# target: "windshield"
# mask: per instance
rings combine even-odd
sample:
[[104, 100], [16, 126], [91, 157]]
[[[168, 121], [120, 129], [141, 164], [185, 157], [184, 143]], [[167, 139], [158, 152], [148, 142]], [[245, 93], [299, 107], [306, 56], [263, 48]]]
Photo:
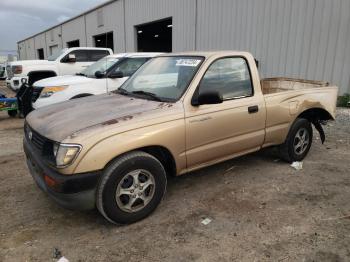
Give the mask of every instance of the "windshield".
[[104, 57], [91, 65], [82, 71], [80, 74], [91, 78], [95, 78], [95, 72], [99, 71], [104, 74], [105, 74], [108, 69], [109, 69], [119, 61], [119, 58], [113, 57]]
[[48, 57], [48, 61], [54, 61], [65, 52], [66, 52], [67, 48], [61, 50], [57, 52], [56, 52], [50, 56]]
[[152, 96], [158, 100], [169, 101], [175, 101], [179, 99], [186, 89], [197, 71], [204, 57], [182, 56], [175, 56], [173, 57], [159, 57], [153, 59], [142, 67], [122, 86], [121, 90], [125, 92], [148, 96]]

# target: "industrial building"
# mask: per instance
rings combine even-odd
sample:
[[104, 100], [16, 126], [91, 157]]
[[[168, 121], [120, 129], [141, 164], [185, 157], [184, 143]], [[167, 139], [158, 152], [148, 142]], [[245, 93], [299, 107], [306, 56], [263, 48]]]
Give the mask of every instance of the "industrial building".
[[64, 22], [28, 38], [18, 42], [18, 51], [20, 59], [44, 59], [60, 49], [67, 47], [82, 46], [111, 47], [115, 52], [148, 51], [156, 51], [173, 52], [195, 50], [241, 50], [250, 51], [258, 59], [262, 77], [283, 76], [328, 81], [340, 86], [340, 94], [350, 93], [350, 0], [198, 0], [117, 0], [107, 2]]

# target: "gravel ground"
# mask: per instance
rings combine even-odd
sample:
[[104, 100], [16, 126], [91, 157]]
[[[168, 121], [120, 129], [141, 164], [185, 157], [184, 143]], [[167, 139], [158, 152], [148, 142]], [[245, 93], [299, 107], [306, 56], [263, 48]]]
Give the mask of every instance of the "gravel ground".
[[[222, 163], [181, 177], [171, 178], [168, 184], [168, 191], [163, 202], [151, 216], [140, 222], [127, 226], [115, 226], [108, 223], [96, 211], [86, 212], [70, 211], [59, 207], [37, 188], [27, 170], [21, 145], [23, 119], [10, 119], [5, 112], [0, 113], [0, 261], [57, 261], [54, 255], [55, 249], [71, 261], [307, 261], [350, 261], [350, 109], [339, 109], [336, 122], [329, 123], [326, 128], [327, 140], [323, 146], [316, 136], [311, 151], [305, 160], [303, 170], [297, 172], [287, 164], [279, 160], [275, 150], [270, 149]], [[200, 223], [204, 217], [213, 220], [207, 226]]]

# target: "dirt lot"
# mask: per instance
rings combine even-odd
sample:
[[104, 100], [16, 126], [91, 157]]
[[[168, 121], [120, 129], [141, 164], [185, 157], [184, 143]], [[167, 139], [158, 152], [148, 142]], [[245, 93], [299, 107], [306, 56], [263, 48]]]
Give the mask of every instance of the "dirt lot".
[[[305, 160], [303, 170], [297, 171], [278, 159], [276, 152], [271, 149], [233, 160], [180, 177], [170, 179], [166, 197], [155, 213], [148, 218], [133, 225], [120, 227], [109, 224], [96, 211], [86, 212], [74, 212], [59, 207], [37, 188], [27, 171], [21, 144], [23, 119], [10, 119], [5, 112], [0, 113], [0, 261], [58, 261], [52, 257], [56, 247], [69, 261], [328, 261], [350, 261], [350, 110], [339, 109], [337, 120], [326, 127], [327, 141], [323, 146], [316, 137], [309, 155]], [[207, 217], [213, 220], [207, 225], [201, 224], [202, 219]]]

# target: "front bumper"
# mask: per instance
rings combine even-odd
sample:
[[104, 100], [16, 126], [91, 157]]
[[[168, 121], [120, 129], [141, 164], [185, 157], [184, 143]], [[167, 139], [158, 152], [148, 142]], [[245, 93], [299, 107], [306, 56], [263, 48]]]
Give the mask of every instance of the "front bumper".
[[[46, 164], [38, 151], [28, 142], [25, 136], [23, 145], [26, 156], [28, 168], [33, 178], [41, 190], [48, 194], [54, 201], [65, 208], [77, 210], [87, 210], [95, 208], [95, 194], [96, 188], [101, 172], [95, 172], [71, 175], [62, 175]], [[48, 185], [54, 181], [55, 181], [55, 185]]]

